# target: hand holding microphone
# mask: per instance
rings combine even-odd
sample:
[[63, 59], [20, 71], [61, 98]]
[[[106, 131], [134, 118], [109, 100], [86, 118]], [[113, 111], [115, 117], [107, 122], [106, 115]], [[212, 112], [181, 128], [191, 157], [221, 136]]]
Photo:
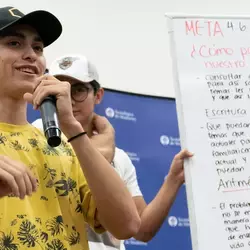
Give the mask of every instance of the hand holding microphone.
[[33, 94], [29, 93], [24, 94], [24, 99], [33, 105], [34, 109], [40, 109], [43, 122], [44, 129], [45, 135], [47, 138], [48, 144], [55, 145], [54, 147], [61, 143], [61, 129], [65, 136], [69, 138], [76, 135], [78, 131], [81, 126], [78, 121], [74, 118], [72, 110], [71, 98], [70, 89], [70, 85], [68, 82], [60, 81], [54, 77], [49, 75], [45, 75], [40, 78], [39, 79], [36, 87]]

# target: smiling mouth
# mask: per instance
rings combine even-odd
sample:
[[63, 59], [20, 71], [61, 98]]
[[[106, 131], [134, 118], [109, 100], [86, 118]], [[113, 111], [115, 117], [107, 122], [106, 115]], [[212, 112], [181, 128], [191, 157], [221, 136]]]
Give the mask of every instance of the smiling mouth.
[[23, 67], [25, 68], [17, 68], [16, 70], [23, 72], [23, 73], [32, 74], [32, 75], [36, 74], [36, 73], [35, 69], [29, 68]]

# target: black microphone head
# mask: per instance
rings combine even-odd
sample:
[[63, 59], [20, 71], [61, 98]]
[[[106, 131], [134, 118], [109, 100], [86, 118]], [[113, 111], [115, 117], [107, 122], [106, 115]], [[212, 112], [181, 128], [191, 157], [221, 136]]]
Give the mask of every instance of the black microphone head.
[[57, 115], [56, 104], [56, 100], [54, 96], [49, 96], [45, 98], [40, 106], [41, 115], [43, 123], [44, 133], [47, 140], [47, 143], [52, 147], [56, 147], [60, 145], [61, 143], [61, 131], [59, 127]]
[[46, 130], [45, 135], [47, 139], [47, 143], [52, 147], [56, 147], [60, 145], [61, 143], [61, 133], [60, 129], [54, 128], [49, 128], [51, 129], [47, 129], [47, 132]]

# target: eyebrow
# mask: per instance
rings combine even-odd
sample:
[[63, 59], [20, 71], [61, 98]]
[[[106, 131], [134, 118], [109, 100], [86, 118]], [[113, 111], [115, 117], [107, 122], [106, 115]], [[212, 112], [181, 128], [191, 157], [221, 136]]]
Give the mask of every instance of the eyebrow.
[[[25, 35], [19, 32], [12, 30], [4, 30], [0, 32], [0, 37], [7, 37], [9, 36], [16, 37], [24, 39], [26, 38]], [[42, 37], [36, 36], [35, 35], [34, 41], [37, 42], [43, 42], [41, 38]]]

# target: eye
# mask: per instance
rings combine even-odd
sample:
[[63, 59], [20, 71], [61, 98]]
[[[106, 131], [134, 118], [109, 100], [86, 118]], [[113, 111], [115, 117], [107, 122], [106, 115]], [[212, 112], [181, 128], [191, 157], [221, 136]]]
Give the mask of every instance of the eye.
[[21, 45], [21, 43], [17, 41], [10, 41], [12, 42], [8, 42], [8, 46], [9, 45], [13, 47], [17, 47]]
[[43, 47], [38, 45], [36, 46], [34, 46], [34, 50], [38, 51], [39, 52], [43, 52]]
[[87, 92], [88, 90], [89, 89], [85, 86], [81, 84], [81, 85], [76, 84], [72, 86], [72, 93], [74, 94]]
[[83, 86], [81, 86], [77, 88], [76, 91], [79, 92], [83, 92], [87, 91], [87, 88]]

